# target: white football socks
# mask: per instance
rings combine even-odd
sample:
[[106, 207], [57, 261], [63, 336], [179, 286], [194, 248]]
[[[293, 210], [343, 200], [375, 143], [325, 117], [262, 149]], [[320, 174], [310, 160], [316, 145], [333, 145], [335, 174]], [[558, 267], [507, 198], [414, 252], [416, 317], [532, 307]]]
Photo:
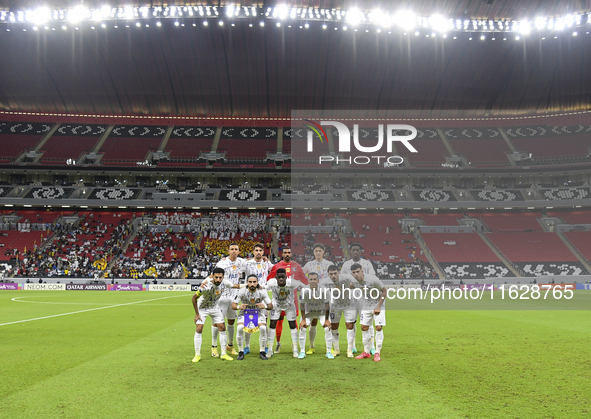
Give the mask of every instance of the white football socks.
[[273, 353], [273, 344], [276, 333], [276, 329], [274, 328], [269, 328], [267, 335], [267, 339], [268, 344], [267, 345], [268, 349], [268, 353], [271, 354]]
[[199, 333], [195, 332], [194, 341], [195, 350], [195, 354], [199, 356], [201, 355], [202, 335], [202, 333]]
[[315, 346], [315, 339], [317, 331], [317, 327], [315, 326], [310, 326], [310, 332], [309, 330], [310, 340], [310, 348], [314, 348]]
[[267, 328], [264, 324], [263, 326], [259, 326], [259, 330], [260, 334], [259, 338], [260, 352], [264, 352], [265, 351], [266, 343], [267, 335], [266, 337]]
[[[227, 329], [227, 337], [228, 345], [232, 346], [233, 345], [234, 335], [234, 325], [232, 325], [228, 324]], [[221, 339], [220, 340], [221, 342]]]
[[365, 331], [362, 331], [362, 339], [364, 348], [364, 352], [369, 353], [370, 351], [370, 342], [371, 336], [369, 330]]
[[238, 324], [236, 338], [239, 352], [242, 352], [244, 348], [244, 325], [242, 324]]
[[305, 352], [306, 338], [306, 330], [305, 328], [301, 328], [299, 332], [299, 340], [300, 352]]
[[375, 341], [376, 339], [376, 351], [377, 353], [381, 353], [382, 345], [383, 347], [384, 334], [383, 330], [381, 330], [376, 332]]
[[354, 346], [355, 348], [355, 329], [347, 329], [347, 345], [348, 351], [353, 349]]
[[332, 340], [332, 345], [335, 351], [339, 352], [340, 351], [339, 338], [339, 333], [338, 329], [336, 330], [331, 330]]
[[324, 327], [325, 336], [326, 352], [330, 352], [332, 345], [332, 337], [331, 328], [329, 327]]
[[375, 344], [375, 340], [374, 338], [375, 334], [375, 330], [373, 325], [371, 325], [369, 326], [370, 338], [370, 349], [375, 349], [376, 345]]
[[[244, 347], [246, 347], [250, 348], [251, 333], [246, 333], [244, 337]], [[260, 331], [260, 328], [259, 329]]]
[[292, 342], [292, 349], [293, 351], [297, 351], [298, 345], [298, 337], [299, 339], [298, 333], [298, 329], [296, 328], [290, 330]]
[[221, 354], [222, 356], [226, 354], [227, 338], [227, 336], [226, 331], [220, 331], [219, 333], [221, 350]]
[[211, 327], [212, 331], [212, 346], [217, 347], [217, 343], [218, 339], [219, 331], [216, 325]]

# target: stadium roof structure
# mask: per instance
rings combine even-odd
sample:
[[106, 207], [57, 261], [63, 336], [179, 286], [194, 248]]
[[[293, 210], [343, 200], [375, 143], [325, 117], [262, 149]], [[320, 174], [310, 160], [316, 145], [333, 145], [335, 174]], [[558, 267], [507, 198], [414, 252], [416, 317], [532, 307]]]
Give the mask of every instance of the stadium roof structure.
[[[433, 112], [434, 117], [511, 115], [589, 109], [591, 93], [591, 28], [584, 2], [542, 1], [389, 1], [387, 13], [376, 14], [377, 2], [326, 1], [311, 8], [309, 2], [295, 1], [283, 6], [276, 2], [237, 6], [223, 1], [215, 7], [193, 2], [190, 6], [148, 6], [134, 1], [104, 9], [102, 2], [86, 2], [83, 7], [70, 1], [0, 1], [0, 54], [4, 57], [0, 89], [0, 111], [122, 115], [257, 117], [289, 117], [293, 109], [413, 109]], [[412, 19], [403, 14], [412, 8]]]

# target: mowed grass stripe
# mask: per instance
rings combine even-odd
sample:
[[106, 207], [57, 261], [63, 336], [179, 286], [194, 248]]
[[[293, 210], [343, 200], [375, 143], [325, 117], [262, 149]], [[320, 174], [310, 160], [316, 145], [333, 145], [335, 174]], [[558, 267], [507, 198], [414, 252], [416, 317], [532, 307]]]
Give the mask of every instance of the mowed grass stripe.
[[[185, 307], [176, 305], [152, 307], [139, 304], [114, 307], [107, 310], [93, 311], [67, 316], [56, 317], [45, 320], [9, 325], [1, 328], [0, 349], [6, 357], [2, 370], [2, 380], [3, 384], [0, 388], [0, 397], [20, 390], [103, 354], [119, 348], [191, 315], [190, 297], [185, 296], [187, 303]], [[146, 299], [146, 292], [133, 296], [128, 294], [127, 298], [139, 300], [140, 296]], [[42, 307], [51, 309], [54, 306], [26, 304], [27, 308], [33, 306], [38, 310]], [[70, 298], [79, 300], [82, 296], [70, 293]], [[183, 300], [183, 296], [178, 298], [160, 301]], [[85, 298], [100, 298], [99, 295]], [[18, 306], [24, 307], [25, 303]]]
[[[591, 340], [588, 332], [569, 330], [566, 326], [576, 323], [582, 328], [591, 329], [591, 314], [587, 311], [571, 311], [469, 312], [445, 312], [400, 312], [393, 322], [398, 324], [396, 343], [399, 366], [407, 375], [416, 377], [419, 382], [441, 396], [443, 400], [466, 412], [467, 417], [588, 417], [591, 410], [591, 399], [586, 389], [591, 378], [589, 352]], [[565, 326], [564, 330], [557, 327], [557, 317]]]
[[[1, 407], [17, 417], [82, 417], [91, 413], [93, 417], [191, 417], [197, 415], [239, 418], [249, 418], [255, 416], [284, 418], [299, 415], [334, 418], [377, 416], [399, 418], [417, 417], [456, 418], [462, 417], [443, 403], [437, 401], [440, 397], [397, 371], [395, 362], [377, 364], [367, 360], [353, 360], [341, 357], [331, 362], [322, 356], [323, 349], [304, 360], [293, 359], [289, 350], [289, 334], [284, 332], [284, 351], [265, 363], [255, 355], [248, 355], [245, 361], [228, 362], [209, 357], [210, 337], [210, 323], [206, 324], [203, 348], [204, 360], [196, 365], [190, 362], [193, 355], [193, 329], [190, 317], [88, 361], [11, 395], [0, 402]], [[258, 339], [256, 334], [252, 345], [258, 349]], [[321, 343], [322, 331], [316, 339]]]
[[[186, 297], [186, 302], [190, 306], [191, 294], [185, 293], [181, 294], [177, 293], [156, 293], [134, 292], [72, 291], [4, 291], [0, 293], [0, 324], [4, 325], [25, 320], [56, 315], [96, 308], [97, 305], [109, 306], [114, 306], [126, 304], [142, 304], [143, 300], [150, 301], [160, 299], [168, 300], [172, 298], [182, 300], [182, 296]], [[92, 303], [93, 307], [73, 307], [72, 303]], [[27, 300], [27, 302], [13, 301], [14, 297], [18, 300]], [[43, 304], [47, 302], [56, 304]], [[32, 303], [37, 300], [38, 304]]]

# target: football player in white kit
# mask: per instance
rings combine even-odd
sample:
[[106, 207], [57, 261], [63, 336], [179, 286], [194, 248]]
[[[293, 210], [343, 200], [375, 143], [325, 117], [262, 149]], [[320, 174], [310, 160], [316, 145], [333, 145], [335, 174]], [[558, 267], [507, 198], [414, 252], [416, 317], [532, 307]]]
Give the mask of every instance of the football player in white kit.
[[355, 333], [354, 328], [357, 315], [357, 311], [353, 300], [351, 294], [350, 286], [355, 280], [352, 275], [339, 273], [337, 265], [333, 265], [328, 268], [329, 280], [322, 284], [328, 289], [330, 298], [330, 311], [329, 318], [331, 323], [332, 335], [333, 355], [337, 357], [340, 353], [339, 338], [339, 328], [341, 317], [344, 316], [347, 333], [347, 357], [352, 358], [354, 357], [352, 350], [355, 343]]
[[318, 274], [320, 281], [328, 279], [328, 273], [327, 271], [329, 266], [333, 265], [333, 263], [325, 259], [324, 258], [325, 250], [325, 246], [321, 243], [315, 243], [313, 249], [314, 257], [315, 259], [306, 263], [302, 269], [306, 275], [311, 274], [309, 273], [314, 272]]
[[[271, 300], [268, 295], [268, 293], [260, 288], [257, 275], [251, 274], [247, 276], [247, 288], [239, 290], [232, 304], [232, 308], [241, 310], [238, 316], [237, 339], [239, 354], [237, 360], [243, 360], [245, 355], [244, 346], [245, 309], [249, 309], [253, 310], [258, 309], [258, 321], [256, 325], [259, 329], [260, 335], [259, 339], [260, 349], [260, 359], [267, 360], [265, 351], [266, 341], [266, 313], [273, 308]], [[247, 332], [247, 337], [251, 334]], [[248, 318], [246, 322], [248, 325]]]
[[[341, 273], [347, 274], [351, 274], [351, 266], [354, 264], [359, 264], [362, 268], [363, 272], [367, 274], [376, 275], [376, 273], [373, 265], [370, 261], [361, 258], [361, 254], [364, 250], [361, 244], [357, 243], [351, 243], [349, 246], [351, 259], [346, 261], [341, 268]], [[370, 325], [371, 345], [371, 352], [373, 356], [375, 351], [374, 338], [374, 327]], [[355, 306], [357, 311], [356, 318], [359, 317], [361, 308], [359, 300], [354, 300]], [[354, 353], [358, 352], [357, 351], [354, 344], [352, 351]], [[356, 327], [352, 329], [356, 338]]]
[[295, 290], [305, 287], [304, 283], [294, 279], [287, 280], [287, 274], [285, 268], [280, 268], [276, 270], [276, 277], [267, 281], [267, 290], [272, 291], [272, 300], [273, 308], [270, 312], [270, 326], [268, 336], [268, 357], [273, 356], [273, 340], [275, 336], [275, 330], [282, 311], [284, 311], [289, 324], [292, 341], [293, 357], [298, 358], [298, 332], [296, 324], [296, 309], [293, 295]]
[[[238, 257], [240, 251], [238, 244], [232, 243], [229, 246], [229, 255], [218, 262], [215, 266], [224, 269], [225, 273], [224, 278], [236, 284], [239, 284], [241, 275], [246, 269], [246, 259]], [[236, 310], [232, 309], [231, 304], [237, 292], [232, 289], [226, 289], [219, 300], [219, 306], [228, 324], [227, 328], [228, 334], [227, 350], [233, 355], [238, 355], [233, 346], [234, 330], [234, 325], [237, 314]], [[212, 347], [212, 356], [217, 356], [217, 349], [215, 346], [217, 343], [217, 333], [215, 333], [212, 343], [215, 347]], [[212, 334], [214, 332], [212, 327]]]
[[355, 358], [358, 359], [371, 358], [370, 352], [371, 338], [369, 328], [375, 322], [376, 336], [375, 334], [376, 347], [374, 361], [379, 362], [381, 359], [380, 355], [384, 339], [383, 328], [386, 324], [386, 320], [385, 311], [382, 306], [385, 300], [387, 292], [386, 288], [378, 277], [374, 275], [364, 273], [360, 264], [354, 264], [351, 266], [352, 274], [356, 281], [352, 285], [362, 291], [362, 297], [358, 300], [362, 303], [362, 308], [360, 314], [360, 320], [363, 339], [364, 351]]
[[[319, 278], [317, 272], [311, 272], [308, 276], [309, 286], [300, 291], [300, 308], [301, 316], [299, 342], [300, 346], [300, 352], [298, 356], [299, 360], [305, 358], [307, 354], [311, 354], [315, 353], [316, 324], [320, 321], [323, 326], [325, 334], [326, 352], [326, 357], [330, 359], [335, 359], [331, 352], [331, 327], [329, 319], [329, 295], [326, 293], [327, 289], [319, 286]], [[306, 329], [309, 328], [310, 340], [310, 349], [307, 353], [305, 352], [306, 342]]]
[[[260, 243], [255, 243], [253, 250], [253, 258], [246, 261], [246, 276], [253, 275], [253, 274], [257, 276], [259, 285], [266, 288], [268, 272], [272, 269], [273, 265], [264, 255], [264, 246]], [[248, 354], [250, 351], [250, 341], [251, 335], [246, 333], [244, 345], [244, 355]], [[265, 312], [265, 319], [267, 316]]]
[[351, 259], [344, 262], [341, 268], [341, 273], [351, 274], [351, 266], [354, 264], [360, 264], [364, 273], [369, 274], [376, 275], [376, 273], [373, 265], [370, 261], [361, 258], [361, 254], [364, 250], [360, 243], [351, 243], [349, 246]]
[[203, 326], [207, 317], [211, 317], [213, 326], [220, 333], [220, 341], [222, 345], [221, 354], [221, 359], [230, 361], [234, 360], [227, 355], [225, 346], [226, 340], [226, 332], [223, 315], [219, 307], [219, 301], [222, 294], [226, 289], [240, 288], [242, 286], [224, 279], [224, 270], [220, 268], [214, 268], [212, 275], [212, 280], [208, 280], [192, 297], [192, 303], [196, 314], [195, 317], [196, 330], [194, 338], [195, 351], [195, 355], [192, 362], [196, 363], [200, 361], [201, 357], [201, 350]]

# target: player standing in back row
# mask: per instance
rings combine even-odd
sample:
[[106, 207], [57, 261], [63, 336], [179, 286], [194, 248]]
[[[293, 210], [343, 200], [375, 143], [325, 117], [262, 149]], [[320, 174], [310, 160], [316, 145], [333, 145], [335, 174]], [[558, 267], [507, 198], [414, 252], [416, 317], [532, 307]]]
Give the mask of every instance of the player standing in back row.
[[317, 273], [318, 277], [321, 282], [328, 279], [328, 267], [334, 264], [324, 258], [325, 252], [325, 246], [321, 243], [315, 243], [313, 249], [314, 257], [315, 259], [307, 262], [303, 268], [303, 272], [307, 275], [313, 272]]
[[[267, 278], [270, 279], [275, 278], [278, 269], [284, 269], [288, 279], [294, 279], [299, 281], [306, 285], [309, 283], [300, 265], [296, 262], [291, 260], [292, 252], [289, 247], [285, 247], [282, 252], [282, 256], [283, 260], [275, 265], [273, 267]], [[277, 345], [275, 352], [279, 354], [281, 346], [280, 342], [282, 331], [284, 313], [281, 313], [277, 325], [276, 333]], [[299, 313], [298, 310], [297, 297], [294, 292], [293, 300], [294, 298], [294, 305], [296, 312], [296, 317]]]
[[[240, 252], [238, 244], [232, 243], [229, 246], [228, 257], [221, 260], [215, 266], [224, 269], [225, 273], [224, 278], [235, 284], [239, 284], [241, 275], [246, 271], [246, 260], [237, 256]], [[220, 299], [219, 306], [228, 324], [227, 328], [228, 332], [227, 338], [228, 342], [227, 350], [233, 355], [239, 355], [233, 347], [234, 331], [234, 325], [237, 314], [236, 310], [232, 310], [231, 303], [236, 295], [236, 291], [232, 289], [226, 289]], [[214, 337], [212, 341], [212, 356], [217, 356], [217, 349], [215, 346], [217, 343], [217, 334], [212, 326], [212, 332]]]

